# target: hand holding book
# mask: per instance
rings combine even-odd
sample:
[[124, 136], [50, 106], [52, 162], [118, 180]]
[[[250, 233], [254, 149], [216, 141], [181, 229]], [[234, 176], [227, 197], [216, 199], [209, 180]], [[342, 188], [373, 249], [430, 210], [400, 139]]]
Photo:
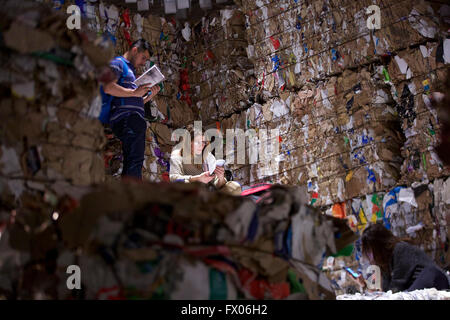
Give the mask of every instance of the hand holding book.
[[153, 99], [154, 96], [161, 90], [159, 85], [152, 86], [154, 87], [149, 88], [148, 94], [144, 97], [144, 103], [148, 102], [149, 100]]
[[150, 86], [154, 86], [165, 80], [164, 76], [156, 65], [153, 65], [139, 77], [134, 81], [135, 84], [139, 86], [147, 85]]

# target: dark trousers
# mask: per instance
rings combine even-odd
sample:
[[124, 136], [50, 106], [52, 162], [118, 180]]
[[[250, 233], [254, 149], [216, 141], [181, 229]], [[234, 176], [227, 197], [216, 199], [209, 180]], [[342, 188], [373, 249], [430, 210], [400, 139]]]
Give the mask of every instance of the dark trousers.
[[112, 130], [116, 137], [120, 139], [122, 143], [123, 157], [123, 168], [122, 177], [127, 176], [142, 179], [142, 170], [144, 158], [146, 130], [146, 121], [136, 113], [133, 113], [125, 117], [116, 123], [112, 125]]
[[414, 282], [412, 284], [407, 290], [408, 291], [418, 290], [428, 288], [435, 288], [438, 290], [443, 290], [450, 289], [449, 282], [448, 278], [442, 271], [437, 268], [433, 266], [428, 266], [423, 269], [418, 275]]

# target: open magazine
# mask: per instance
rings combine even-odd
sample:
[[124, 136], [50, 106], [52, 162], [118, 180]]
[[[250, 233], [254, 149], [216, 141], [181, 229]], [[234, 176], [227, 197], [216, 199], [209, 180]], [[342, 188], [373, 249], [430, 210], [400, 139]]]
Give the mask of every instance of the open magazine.
[[165, 80], [164, 76], [156, 65], [153, 65], [139, 77], [133, 82], [138, 86], [146, 85], [153, 86]]
[[206, 158], [206, 162], [208, 167], [209, 174], [212, 175], [214, 172], [217, 166], [221, 166], [220, 167], [224, 166], [225, 162], [225, 160], [221, 159], [215, 159], [215, 158], [210, 152]]

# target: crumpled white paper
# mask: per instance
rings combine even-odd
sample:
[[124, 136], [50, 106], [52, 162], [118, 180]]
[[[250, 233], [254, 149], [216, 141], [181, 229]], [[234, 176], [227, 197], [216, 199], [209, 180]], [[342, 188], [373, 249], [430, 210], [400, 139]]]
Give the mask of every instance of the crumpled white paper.
[[404, 292], [392, 293], [392, 291], [384, 292], [379, 292], [367, 293], [363, 294], [357, 293], [353, 295], [348, 294], [336, 296], [336, 300], [450, 300], [450, 292], [444, 291], [439, 291], [434, 288], [430, 289], [417, 290], [409, 292]]
[[417, 203], [415, 199], [414, 192], [411, 188], [402, 188], [399, 193], [399, 195], [398, 200], [402, 202], [406, 202], [417, 208], [418, 207]]
[[190, 41], [191, 33], [191, 29], [188, 22], [185, 23], [185, 28], [181, 30], [183, 38], [187, 41]]
[[435, 34], [437, 33], [437, 30], [434, 26], [430, 26], [427, 21], [423, 19], [423, 15], [420, 14], [416, 9], [412, 9], [412, 10], [408, 19], [412, 27], [417, 31], [423, 36], [429, 38], [434, 38]]

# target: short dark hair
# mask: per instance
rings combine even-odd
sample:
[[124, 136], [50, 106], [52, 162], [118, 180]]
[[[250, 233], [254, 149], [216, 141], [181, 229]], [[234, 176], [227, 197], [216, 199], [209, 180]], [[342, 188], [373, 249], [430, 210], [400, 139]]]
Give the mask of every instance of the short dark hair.
[[138, 39], [131, 44], [130, 49], [130, 50], [135, 47], [139, 49], [138, 50], [139, 52], [148, 51], [151, 57], [153, 54], [150, 44], [144, 39]]

